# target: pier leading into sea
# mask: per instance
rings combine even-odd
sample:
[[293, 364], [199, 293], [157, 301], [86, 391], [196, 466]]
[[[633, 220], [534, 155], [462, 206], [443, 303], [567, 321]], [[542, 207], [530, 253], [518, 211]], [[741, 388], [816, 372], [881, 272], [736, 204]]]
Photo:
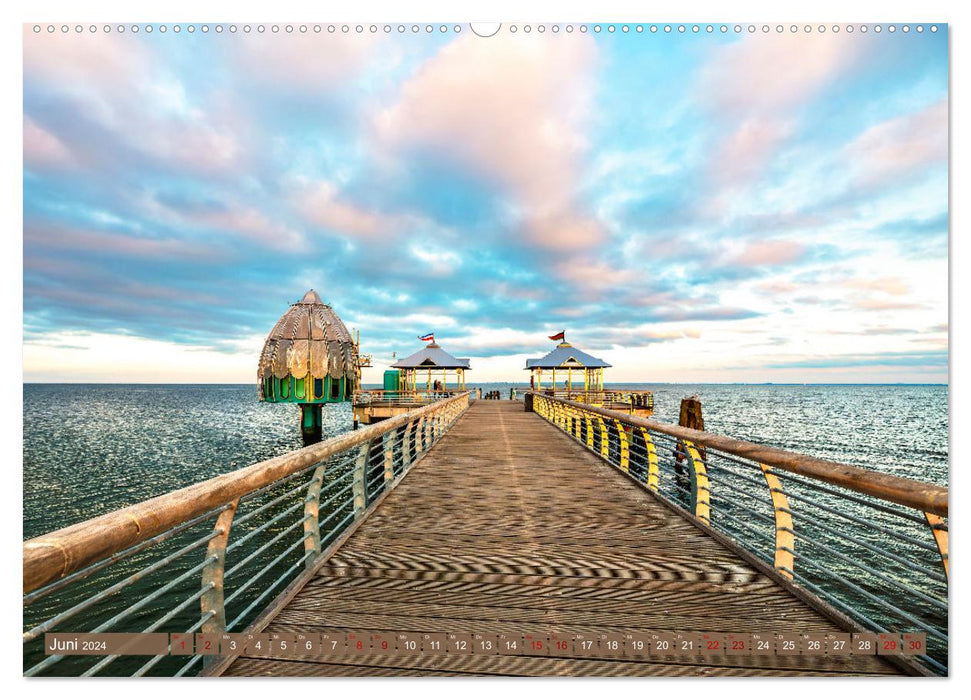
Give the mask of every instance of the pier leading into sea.
[[[522, 401], [476, 401], [465, 391], [327, 441], [24, 542], [25, 672], [30, 675], [601, 675], [618, 676], [947, 674], [947, 489], [814, 458], [534, 391]], [[183, 655], [52, 656], [41, 652], [45, 632], [58, 631], [180, 632], [191, 645]], [[885, 654], [876, 645], [900, 644]]]

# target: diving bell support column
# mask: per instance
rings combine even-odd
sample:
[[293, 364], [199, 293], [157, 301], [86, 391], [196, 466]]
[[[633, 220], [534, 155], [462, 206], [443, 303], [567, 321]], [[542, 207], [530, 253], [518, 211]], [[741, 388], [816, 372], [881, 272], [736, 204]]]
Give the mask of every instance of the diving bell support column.
[[304, 444], [308, 445], [320, 442], [322, 437], [322, 406], [319, 404], [300, 404], [301, 416], [301, 427]]

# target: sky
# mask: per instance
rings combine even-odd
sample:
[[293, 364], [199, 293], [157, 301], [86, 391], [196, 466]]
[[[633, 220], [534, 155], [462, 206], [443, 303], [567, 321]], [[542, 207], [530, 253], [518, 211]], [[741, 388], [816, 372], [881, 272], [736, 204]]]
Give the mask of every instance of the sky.
[[24, 27], [24, 381], [253, 382], [262, 341], [287, 306], [313, 287], [361, 337], [362, 351], [375, 357], [363, 380], [377, 382], [388, 363], [421, 347], [417, 336], [431, 332], [452, 355], [473, 358], [469, 381], [526, 381], [525, 360], [552, 349], [547, 336], [566, 329], [568, 341], [612, 363], [607, 382], [947, 382], [948, 365], [948, 72], [946, 31], [818, 32], [704, 31], [600, 31], [504, 28], [490, 39], [455, 31], [322, 32], [193, 32], [35, 32]]

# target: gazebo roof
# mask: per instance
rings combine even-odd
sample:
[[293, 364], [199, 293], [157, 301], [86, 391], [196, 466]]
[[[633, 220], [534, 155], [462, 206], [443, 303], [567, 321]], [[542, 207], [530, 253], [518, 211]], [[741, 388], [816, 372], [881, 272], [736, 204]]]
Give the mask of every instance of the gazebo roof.
[[574, 347], [570, 343], [562, 342], [552, 351], [542, 358], [527, 360], [525, 369], [582, 368], [602, 368], [611, 367], [611, 365], [602, 360]]
[[435, 343], [431, 343], [419, 351], [391, 365], [393, 368], [406, 369], [470, 369], [470, 358], [456, 358]]

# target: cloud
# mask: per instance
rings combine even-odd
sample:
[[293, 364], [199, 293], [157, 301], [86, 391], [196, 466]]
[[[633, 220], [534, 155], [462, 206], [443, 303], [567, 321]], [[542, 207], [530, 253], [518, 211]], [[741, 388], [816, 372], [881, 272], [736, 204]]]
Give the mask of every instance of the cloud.
[[401, 223], [398, 218], [361, 208], [339, 198], [337, 187], [331, 182], [322, 181], [306, 185], [295, 196], [295, 206], [307, 221], [333, 232], [352, 238], [374, 239], [394, 237], [399, 231]]
[[590, 260], [583, 256], [574, 256], [555, 263], [553, 270], [557, 277], [572, 285], [576, 293], [592, 295], [597, 299], [603, 294], [624, 287], [635, 279], [635, 271], [626, 269], [598, 260]]
[[948, 362], [948, 355], [947, 351], [939, 352], [891, 352], [881, 353], [851, 354], [839, 356], [813, 357], [780, 361], [771, 363], [765, 366], [771, 369], [790, 368], [814, 368], [863, 367], [873, 368], [878, 367], [937, 367], [946, 366]]
[[462, 265], [462, 258], [453, 251], [441, 249], [420, 241], [409, 248], [410, 255], [421, 265], [423, 275], [432, 275], [438, 277], [452, 277]]
[[634, 328], [607, 328], [595, 333], [590, 329], [586, 329], [585, 333], [591, 340], [584, 346], [593, 349], [603, 349], [641, 347], [652, 344], [670, 342], [685, 339], [698, 340], [702, 335], [701, 330], [694, 328], [683, 328], [662, 330], [648, 327], [638, 327]]
[[902, 177], [922, 172], [935, 165], [946, 165], [948, 158], [948, 101], [945, 97], [920, 110], [891, 119], [869, 127], [845, 148], [847, 164], [857, 173], [860, 184], [870, 186], [898, 181]]
[[41, 127], [28, 117], [24, 117], [23, 130], [23, 154], [25, 167], [31, 168], [62, 169], [70, 167], [75, 164], [74, 159], [66, 145], [53, 134]]
[[858, 309], [874, 311], [893, 310], [908, 310], [925, 308], [925, 305], [921, 303], [878, 299], [864, 299], [853, 302], [853, 306]]
[[177, 167], [200, 173], [226, 173], [241, 164], [246, 127], [227, 90], [217, 88], [193, 93], [190, 99], [181, 79], [174, 76], [148, 37], [98, 33], [34, 34], [25, 24], [24, 51], [25, 120], [32, 119], [31, 110], [47, 110], [46, 131], [72, 153], [72, 159], [87, 169], [112, 171], [138, 159], [167, 167]]
[[210, 239], [212, 231], [222, 236], [227, 235], [240, 241], [251, 241], [263, 249], [294, 252], [303, 249], [307, 241], [303, 232], [290, 225], [280, 217], [272, 216], [254, 204], [247, 204], [232, 196], [221, 196], [213, 194], [197, 199], [194, 194], [187, 197], [163, 192], [137, 193], [131, 203], [140, 215], [179, 231], [188, 237], [196, 237], [204, 233]]
[[590, 119], [593, 93], [593, 68], [598, 56], [593, 38], [583, 36], [559, 36], [537, 37], [503, 33], [486, 41], [470, 34], [451, 42], [426, 62], [402, 85], [398, 101], [378, 114], [375, 123], [377, 137], [389, 150], [428, 152], [459, 167], [469, 168], [495, 183], [515, 202], [511, 211], [523, 225], [529, 243], [539, 247], [577, 249], [595, 245], [604, 239], [603, 228], [576, 205], [583, 157], [589, 147], [584, 131]]
[[167, 236], [134, 236], [126, 232], [114, 232], [80, 228], [56, 222], [25, 222], [24, 235], [24, 251], [51, 250], [60, 252], [87, 253], [93, 256], [174, 260], [219, 259], [217, 251], [211, 250], [197, 243]]
[[737, 185], [756, 179], [784, 142], [795, 133], [800, 110], [834, 79], [843, 76], [860, 51], [860, 42], [857, 37], [814, 33], [804, 35], [754, 35], [716, 49], [701, 71], [698, 87], [701, 101], [721, 125], [719, 138], [709, 159], [711, 174], [721, 184]]
[[844, 281], [843, 285], [850, 288], [868, 291], [876, 291], [897, 296], [905, 295], [910, 291], [910, 287], [901, 279], [897, 277], [882, 277], [869, 279], [859, 278], [855, 278]]
[[743, 267], [778, 266], [796, 262], [806, 254], [806, 246], [799, 242], [788, 240], [768, 240], [764, 241], [751, 241], [739, 252], [728, 257], [726, 263]]
[[[756, 363], [779, 361], [780, 344], [827, 356], [946, 347], [946, 334], [929, 330], [946, 319], [947, 169], [936, 135], [945, 129], [946, 41], [928, 36], [852, 36], [853, 47], [828, 46], [833, 37], [787, 35], [782, 49], [769, 37], [728, 37], [675, 51], [619, 35], [445, 35], [417, 43], [412, 36], [250, 35], [75, 34], [34, 37], [24, 37], [24, 325], [32, 338], [74, 329], [220, 348], [268, 331], [289, 303], [314, 286], [364, 338], [366, 351], [382, 357], [417, 346], [415, 335], [434, 330], [453, 352], [483, 359], [478, 366], [520, 377], [519, 361], [547, 350], [545, 336], [565, 326], [587, 347], [611, 347], [615, 359], [630, 347], [631, 376], [751, 378]], [[761, 377], [801, 380], [799, 367]], [[749, 373], [717, 373], [743, 361]], [[246, 360], [239, 381], [251, 381], [252, 361]], [[864, 374], [851, 366], [827, 376]]]
[[243, 80], [251, 80], [262, 83], [277, 91], [281, 89], [322, 94], [337, 86], [354, 80], [367, 66], [381, 48], [382, 36], [374, 35], [308, 33], [274, 34], [268, 33], [254, 33], [233, 37], [229, 49], [238, 64], [238, 76]]
[[240, 206], [219, 211], [205, 212], [190, 216], [196, 223], [230, 233], [235, 236], [254, 241], [264, 247], [287, 251], [299, 251], [305, 244], [305, 238], [301, 232], [271, 218], [254, 207]]

